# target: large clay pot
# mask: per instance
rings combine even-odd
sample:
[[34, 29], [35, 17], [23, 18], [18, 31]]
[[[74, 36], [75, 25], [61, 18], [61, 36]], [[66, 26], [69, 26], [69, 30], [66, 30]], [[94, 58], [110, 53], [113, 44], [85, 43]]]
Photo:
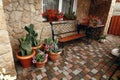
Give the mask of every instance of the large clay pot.
[[46, 62], [47, 62], [47, 58], [43, 61], [45, 62], [36, 62], [36, 64], [37, 68], [41, 68], [44, 67]]
[[21, 53], [20, 52], [19, 50], [16, 54], [16, 56], [20, 61], [20, 62], [24, 68], [27, 68], [31, 66], [32, 62], [32, 57], [35, 56], [36, 52], [35, 50], [32, 50], [32, 54], [28, 56], [21, 56], [17, 55]]
[[49, 58], [53, 61], [55, 61], [60, 58], [60, 56], [61, 52], [56, 53], [52, 52], [49, 53]]

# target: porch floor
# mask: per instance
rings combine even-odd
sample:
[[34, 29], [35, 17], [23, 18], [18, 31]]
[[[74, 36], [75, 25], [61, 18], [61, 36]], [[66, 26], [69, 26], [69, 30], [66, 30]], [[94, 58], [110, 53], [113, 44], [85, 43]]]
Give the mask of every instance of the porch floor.
[[110, 54], [111, 50], [119, 45], [120, 45], [120, 37], [111, 35], [108, 35], [107, 37], [107, 41], [103, 43], [100, 43], [94, 40], [91, 40], [91, 43], [89, 44], [84, 43], [83, 40], [72, 41], [65, 44], [65, 48], [64, 55], [62, 54], [61, 58], [55, 62], [48, 61], [45, 67], [40, 69], [33, 66], [31, 68], [23, 69], [19, 63], [16, 63], [16, 67], [18, 75], [18, 79], [16, 80], [107, 80], [115, 69], [116, 67], [113, 63], [115, 59], [115, 57]]

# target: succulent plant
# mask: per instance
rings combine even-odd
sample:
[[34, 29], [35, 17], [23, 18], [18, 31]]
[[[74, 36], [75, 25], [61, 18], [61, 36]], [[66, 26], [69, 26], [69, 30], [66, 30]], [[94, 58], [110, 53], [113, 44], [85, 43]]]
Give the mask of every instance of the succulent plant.
[[30, 43], [30, 42], [27, 37], [22, 37], [24, 38], [19, 39], [19, 43], [20, 43], [19, 47], [21, 52], [20, 56], [26, 56], [31, 54], [32, 52], [32, 47]]
[[32, 24], [31, 23], [28, 27], [26, 26], [25, 25], [25, 30], [29, 33], [25, 36], [27, 36], [27, 39], [29, 39], [31, 44], [32, 44], [32, 47], [37, 46], [40, 44], [40, 40], [37, 40], [38, 34], [39, 33], [36, 33], [34, 29], [34, 25]]

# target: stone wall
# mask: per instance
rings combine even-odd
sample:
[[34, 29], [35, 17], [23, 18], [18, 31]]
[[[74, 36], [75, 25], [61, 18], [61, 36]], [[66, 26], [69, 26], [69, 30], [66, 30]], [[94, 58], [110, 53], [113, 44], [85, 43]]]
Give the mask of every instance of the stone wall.
[[90, 6], [91, 0], [77, 0], [77, 20], [79, 20], [79, 22], [82, 22], [83, 18], [89, 17], [88, 16]]
[[[28, 24], [33, 23], [35, 26], [36, 31], [39, 33], [40, 33], [42, 27], [44, 27], [42, 34], [42, 40], [47, 37], [50, 36], [51, 36], [51, 31], [50, 26], [48, 22], [42, 22], [42, 15], [41, 17], [42, 11], [42, 0], [3, 0], [4, 2], [4, 9], [6, 17], [7, 25], [9, 33], [12, 46], [14, 53], [14, 55], [19, 48], [18, 47], [18, 39], [24, 36], [26, 32], [25, 33], [24, 27], [30, 25]], [[77, 14], [78, 20], [81, 20], [85, 15], [85, 18], [88, 14], [88, 12], [90, 1], [91, 0], [76, 0], [78, 1], [77, 10]]]
[[112, 0], [92, 0], [90, 5], [89, 14], [90, 15], [98, 16], [102, 21], [104, 25], [106, 23], [109, 11], [111, 3]]
[[[3, 79], [7, 80], [8, 79], [4, 76], [8, 75], [12, 77], [14, 77], [16, 76], [16, 72], [15, 68], [14, 63], [12, 52], [12, 50], [9, 37], [6, 24], [4, 13], [2, 5], [2, 3], [0, 0], [0, 80], [4, 80]], [[11, 80], [12, 79], [14, 78], [11, 78]], [[8, 78], [10, 79], [10, 77]]]
[[25, 33], [24, 27], [27, 26], [32, 23], [33, 24], [35, 25], [35, 29], [40, 35], [41, 28], [44, 27], [42, 34], [42, 39], [47, 37], [50, 36], [51, 36], [51, 29], [49, 23], [45, 22], [43, 24], [42, 19], [42, 15], [41, 17], [42, 11], [42, 0], [3, 0], [4, 2], [4, 9], [6, 17], [7, 25], [9, 33], [12, 46], [14, 53], [14, 55], [19, 48], [18, 47], [18, 39], [24, 36], [25, 36], [26, 32]]

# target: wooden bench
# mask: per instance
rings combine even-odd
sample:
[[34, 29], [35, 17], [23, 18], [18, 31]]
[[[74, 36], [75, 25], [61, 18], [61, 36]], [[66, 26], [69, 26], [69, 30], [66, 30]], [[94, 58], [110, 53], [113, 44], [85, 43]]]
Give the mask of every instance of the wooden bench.
[[59, 42], [63, 43], [69, 41], [83, 37], [87, 36], [86, 35], [85, 33], [78, 33], [81, 32], [77, 29], [79, 29], [78, 26], [78, 21], [74, 20], [75, 21], [71, 20], [73, 21], [61, 21], [53, 22], [49, 23], [51, 24], [52, 35], [53, 41], [56, 36], [59, 40]]

